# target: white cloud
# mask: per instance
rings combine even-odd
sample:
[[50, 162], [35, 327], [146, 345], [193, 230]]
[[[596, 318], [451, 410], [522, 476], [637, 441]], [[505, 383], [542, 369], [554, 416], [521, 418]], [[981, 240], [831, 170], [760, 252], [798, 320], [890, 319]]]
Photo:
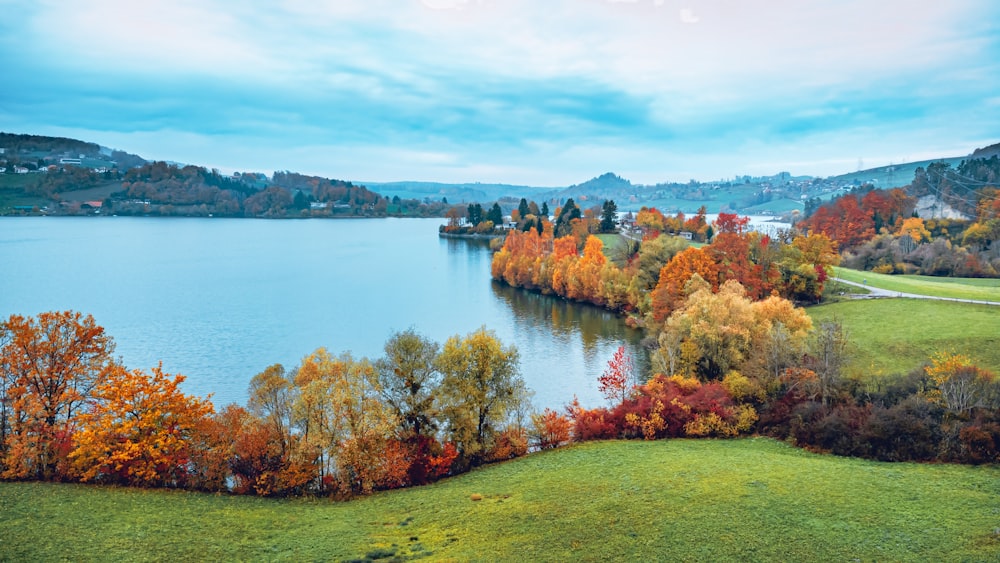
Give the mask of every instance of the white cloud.
[[695, 14], [691, 8], [682, 8], [679, 13], [681, 21], [686, 24], [695, 24], [700, 21], [700, 17]]
[[[611, 169], [645, 182], [740, 173], [756, 166], [809, 163], [821, 167], [920, 152], [920, 146], [955, 147], [1000, 131], [998, 104], [997, 10], [986, 0], [914, 5], [908, 1], [829, 0], [805, 3], [788, 0], [689, 3], [658, 0], [345, 0], [229, 3], [216, 0], [95, 0], [76, 10], [50, 0], [39, 3], [8, 3], [8, 13], [23, 13], [29, 26], [6, 26], [2, 46], [18, 45], [18, 56], [0, 54], [5, 69], [31, 63], [31, 71], [19, 75], [19, 88], [0, 92], [0, 120], [38, 130], [70, 127], [121, 142], [115, 146], [157, 158], [243, 168], [278, 166], [376, 180], [510, 174], [522, 182], [571, 183]], [[86, 128], [85, 115], [99, 104], [104, 122]], [[725, 171], [718, 168], [720, 155], [734, 160]], [[466, 180], [516, 181], [472, 176]], [[117, 111], [123, 123], [107, 121]]]

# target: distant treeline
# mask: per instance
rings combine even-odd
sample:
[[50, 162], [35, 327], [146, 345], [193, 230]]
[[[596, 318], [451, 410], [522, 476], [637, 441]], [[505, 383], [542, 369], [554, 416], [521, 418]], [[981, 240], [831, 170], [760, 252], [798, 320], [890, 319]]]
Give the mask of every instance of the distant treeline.
[[[845, 266], [879, 273], [971, 277], [1000, 277], [1000, 191], [995, 187], [1000, 179], [1000, 158], [994, 156], [989, 159], [971, 159], [964, 161], [954, 170], [946, 163], [932, 163], [926, 170], [918, 167], [913, 183], [905, 188], [878, 190], [866, 185], [823, 205], [813, 201], [807, 205], [808, 216], [796, 226], [806, 232], [821, 233], [838, 243]], [[938, 200], [973, 218], [969, 219], [921, 218], [914, 214], [918, 198], [926, 195], [936, 196]]]

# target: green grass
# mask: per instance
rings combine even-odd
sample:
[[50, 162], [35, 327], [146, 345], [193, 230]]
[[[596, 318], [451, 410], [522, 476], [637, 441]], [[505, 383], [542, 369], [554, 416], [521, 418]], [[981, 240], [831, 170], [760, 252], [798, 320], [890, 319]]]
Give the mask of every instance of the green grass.
[[847, 331], [853, 347], [852, 368], [857, 375], [880, 375], [905, 373], [922, 365], [934, 353], [944, 351], [960, 352], [970, 356], [982, 367], [1000, 374], [1000, 308], [994, 306], [919, 299], [851, 300], [811, 307], [806, 310], [814, 321], [835, 320], [841, 323]]
[[[556, 560], [795, 561], [996, 561], [1000, 556], [1000, 468], [941, 465], [891, 464], [812, 454], [772, 440], [759, 438], [726, 441], [688, 440], [587, 443], [483, 469], [427, 487], [383, 493], [344, 504], [317, 499], [281, 501], [188, 493], [32, 483], [0, 483], [0, 560], [334, 560], [387, 557], [444, 560], [552, 561]], [[483, 501], [471, 501], [472, 493], [482, 494]]]
[[25, 189], [30, 183], [36, 179], [32, 174], [22, 174], [14, 175], [5, 173], [0, 175], [0, 211], [14, 206], [29, 205], [45, 206], [50, 202], [47, 199], [31, 195], [25, 194]]
[[836, 277], [859, 283], [866, 282], [869, 286], [907, 293], [940, 297], [1000, 302], [1000, 278], [951, 278], [909, 275], [888, 275], [837, 267], [834, 269]]

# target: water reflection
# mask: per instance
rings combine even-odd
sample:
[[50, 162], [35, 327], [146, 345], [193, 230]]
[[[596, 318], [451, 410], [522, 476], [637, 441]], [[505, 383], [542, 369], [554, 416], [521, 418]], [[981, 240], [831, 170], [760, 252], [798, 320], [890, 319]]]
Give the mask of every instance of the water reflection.
[[[624, 320], [605, 310], [594, 306], [572, 302], [559, 298], [518, 289], [493, 280], [492, 289], [494, 296], [508, 306], [513, 313], [519, 331], [530, 332], [547, 331], [549, 334], [539, 335], [542, 339], [555, 339], [566, 341], [578, 338], [586, 357], [599, 362], [601, 354], [605, 354], [604, 363], [610, 358], [609, 347], [612, 351], [623, 343], [634, 357], [639, 373], [645, 373], [649, 364], [648, 353], [640, 344], [644, 335], [642, 331], [627, 327]], [[605, 366], [601, 365], [597, 375], [602, 372]]]

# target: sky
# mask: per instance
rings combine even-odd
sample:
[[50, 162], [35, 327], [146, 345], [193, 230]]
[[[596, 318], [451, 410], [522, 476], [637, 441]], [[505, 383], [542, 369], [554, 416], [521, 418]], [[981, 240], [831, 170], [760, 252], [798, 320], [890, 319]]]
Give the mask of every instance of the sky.
[[0, 0], [0, 131], [79, 138], [153, 159], [195, 164], [230, 172], [287, 170], [359, 182], [414, 180], [567, 186], [610, 171], [639, 184], [776, 174], [826, 176], [895, 163], [969, 154], [973, 149], [1000, 142], [1000, 1], [916, 2], [909, 0], [296, 0], [282, 2], [203, 0]]

